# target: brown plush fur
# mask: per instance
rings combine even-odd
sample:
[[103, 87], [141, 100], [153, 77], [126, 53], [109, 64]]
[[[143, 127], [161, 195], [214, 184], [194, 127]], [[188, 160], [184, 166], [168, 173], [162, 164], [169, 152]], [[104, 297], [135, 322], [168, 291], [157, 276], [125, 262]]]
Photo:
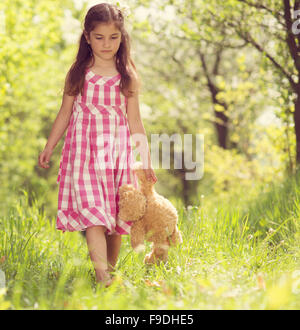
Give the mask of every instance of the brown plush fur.
[[182, 243], [182, 237], [177, 227], [178, 217], [177, 211], [170, 201], [157, 193], [154, 189], [154, 183], [147, 180], [141, 162], [136, 162], [133, 168], [140, 182], [140, 191], [136, 189], [133, 185], [127, 184], [120, 187], [119, 192], [120, 196], [118, 217], [125, 221], [134, 221], [131, 227], [131, 245], [133, 249], [136, 249], [146, 241], [153, 242], [152, 250], [144, 259], [144, 263], [153, 263], [163, 261], [167, 261], [168, 255], [168, 250], [170, 246]]

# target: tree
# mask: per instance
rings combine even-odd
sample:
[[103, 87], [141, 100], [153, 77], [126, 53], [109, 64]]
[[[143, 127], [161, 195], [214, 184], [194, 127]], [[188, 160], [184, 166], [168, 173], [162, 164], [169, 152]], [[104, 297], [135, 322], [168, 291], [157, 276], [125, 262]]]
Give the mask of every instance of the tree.
[[[278, 77], [279, 84], [277, 86], [285, 102], [279, 115], [284, 118], [293, 117], [295, 137], [296, 141], [296, 151], [295, 160], [298, 168], [300, 161], [300, 58], [300, 38], [299, 33], [293, 33], [293, 27], [295, 24], [293, 12], [300, 9], [300, 0], [263, 0], [258, 3], [251, 0], [237, 0], [231, 1], [216, 1], [221, 7], [224, 14], [219, 18], [227, 27], [231, 27], [238, 36], [248, 44], [255, 48], [266, 60], [265, 65], [273, 70], [274, 74]], [[288, 95], [286, 98], [286, 91], [288, 91]]]

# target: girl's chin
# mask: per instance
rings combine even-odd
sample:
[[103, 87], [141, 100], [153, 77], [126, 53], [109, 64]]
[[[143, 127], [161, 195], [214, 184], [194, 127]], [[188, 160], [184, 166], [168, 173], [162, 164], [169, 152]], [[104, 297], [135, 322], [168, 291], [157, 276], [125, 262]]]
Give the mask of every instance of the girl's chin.
[[112, 52], [99, 52], [101, 53], [96, 53], [96, 56], [99, 57], [104, 57], [106, 58], [115, 56], [114, 55], [114, 53]]

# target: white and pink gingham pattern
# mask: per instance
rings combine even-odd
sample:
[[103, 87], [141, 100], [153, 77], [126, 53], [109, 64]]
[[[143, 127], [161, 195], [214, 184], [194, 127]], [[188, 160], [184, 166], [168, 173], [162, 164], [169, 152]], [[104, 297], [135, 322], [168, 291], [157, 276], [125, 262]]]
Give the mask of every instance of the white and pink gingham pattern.
[[63, 146], [57, 182], [59, 183], [58, 208], [56, 223], [56, 228], [63, 231], [81, 231], [91, 226], [104, 225], [107, 229], [108, 234], [129, 234], [132, 222], [123, 220], [118, 217], [119, 187], [124, 184], [131, 183], [137, 188], [139, 187], [137, 178], [132, 169], [133, 161], [133, 153], [131, 145], [130, 136], [126, 114], [127, 98], [121, 93], [119, 88], [120, 74], [112, 77], [100, 76], [87, 69], [86, 71], [83, 95], [78, 94], [75, 99], [72, 113]]

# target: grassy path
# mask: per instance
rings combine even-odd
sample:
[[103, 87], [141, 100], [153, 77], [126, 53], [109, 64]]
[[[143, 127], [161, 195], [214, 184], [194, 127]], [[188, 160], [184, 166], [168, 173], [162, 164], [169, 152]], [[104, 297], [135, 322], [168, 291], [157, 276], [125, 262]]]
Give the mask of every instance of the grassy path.
[[300, 214], [299, 198], [300, 190], [297, 183], [292, 181], [285, 186], [276, 189], [244, 207], [244, 212], [234, 204], [230, 207], [206, 208], [189, 207], [188, 210], [178, 205], [179, 217], [179, 227], [183, 234], [184, 244], [170, 251], [168, 264], [157, 266], [145, 266], [142, 261], [150, 246], [146, 244], [146, 251], [137, 254], [130, 249], [129, 237], [124, 237], [116, 273], [117, 279], [110, 288], [104, 289], [96, 285], [84, 238], [78, 233], [62, 233], [54, 229], [54, 218], [51, 222], [45, 215], [41, 214], [36, 206], [29, 207], [24, 198], [10, 211], [10, 215], [0, 219], [0, 270], [6, 275], [6, 288], [0, 290], [0, 309], [205, 309], [300, 309], [300, 254], [299, 250], [300, 234], [299, 224]]

